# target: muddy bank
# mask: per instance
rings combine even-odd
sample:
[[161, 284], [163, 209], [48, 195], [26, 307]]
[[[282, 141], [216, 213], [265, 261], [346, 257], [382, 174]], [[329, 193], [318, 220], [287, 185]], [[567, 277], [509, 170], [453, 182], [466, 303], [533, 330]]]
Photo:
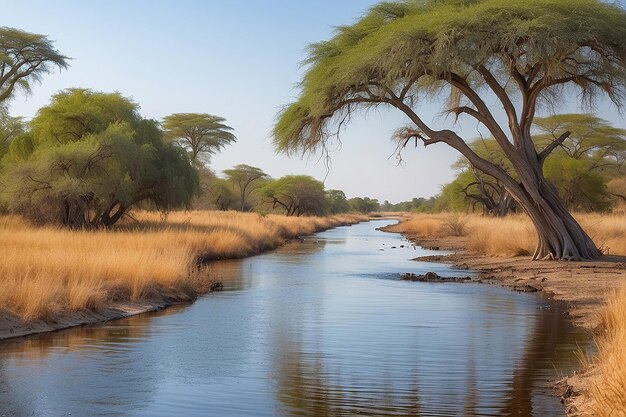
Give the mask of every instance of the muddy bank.
[[[575, 262], [531, 261], [528, 255], [509, 258], [492, 258], [470, 252], [467, 248], [468, 239], [464, 237], [425, 238], [407, 235], [407, 238], [421, 247], [453, 251], [450, 255], [439, 255], [414, 258], [418, 261], [446, 263], [452, 264], [456, 267], [475, 271], [476, 275], [472, 280], [509, 287], [513, 290], [529, 292], [540, 291], [555, 299], [567, 302], [568, 308], [565, 314], [576, 325], [595, 333], [601, 331], [600, 313], [608, 294], [626, 283], [626, 256], [606, 256], [594, 261]], [[575, 375], [566, 377], [555, 383], [555, 394], [561, 396], [569, 416], [590, 416], [584, 393], [598, 373], [592, 366]]]

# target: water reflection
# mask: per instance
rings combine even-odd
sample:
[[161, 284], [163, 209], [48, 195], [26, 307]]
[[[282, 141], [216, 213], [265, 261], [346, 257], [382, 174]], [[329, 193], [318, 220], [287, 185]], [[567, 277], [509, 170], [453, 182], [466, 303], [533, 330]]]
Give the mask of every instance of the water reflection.
[[[518, 294], [493, 286], [470, 284], [429, 284], [398, 281], [400, 272], [423, 272], [421, 264], [407, 260], [418, 255], [397, 236], [374, 231], [375, 224], [330, 230], [313, 239], [288, 245], [273, 253], [238, 261], [223, 261], [212, 264], [211, 277], [225, 281], [225, 291], [199, 299], [196, 303], [95, 327], [81, 328], [0, 344], [0, 410], [7, 416], [51, 416], [68, 415], [113, 416], [239, 416], [246, 415], [315, 416], [361, 415], [445, 416], [538, 416], [563, 414], [557, 399], [550, 397], [546, 382], [577, 364], [573, 351], [588, 339], [561, 318], [560, 305], [525, 294]], [[444, 275], [467, 274], [442, 265], [428, 267]]]

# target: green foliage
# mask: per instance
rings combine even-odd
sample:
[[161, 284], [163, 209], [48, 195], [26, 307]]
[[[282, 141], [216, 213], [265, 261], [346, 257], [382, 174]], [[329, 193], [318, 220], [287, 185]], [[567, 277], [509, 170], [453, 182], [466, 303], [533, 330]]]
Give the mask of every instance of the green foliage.
[[18, 137], [25, 133], [25, 125], [21, 117], [10, 117], [5, 106], [0, 106], [0, 168], [2, 165], [2, 160], [9, 152], [12, 142]]
[[[600, 211], [609, 209], [615, 200], [605, 185], [614, 178], [624, 175], [623, 166], [626, 161], [626, 130], [613, 127], [605, 120], [589, 114], [563, 114], [535, 119], [534, 142], [542, 149], [566, 132], [570, 132], [560, 146], [547, 157], [543, 166], [543, 172], [546, 178], [556, 189], [561, 199], [569, 209], [580, 211]], [[445, 186], [438, 200], [438, 205], [443, 208], [454, 207], [461, 208], [460, 202], [451, 203], [452, 200], [466, 199], [468, 205], [483, 204], [486, 211], [490, 211], [489, 205], [497, 205], [504, 195], [495, 179], [472, 169], [467, 159], [461, 158], [452, 166], [459, 170], [459, 174], [453, 182]], [[513, 179], [517, 177], [509, 161], [493, 138], [475, 140], [469, 144], [476, 154], [504, 169]], [[485, 189], [480, 189], [480, 183], [492, 183]]]
[[357, 197], [347, 200], [351, 211], [354, 211], [367, 214], [368, 213], [378, 211], [380, 210], [380, 205], [377, 199], [371, 199], [368, 197]]
[[188, 152], [192, 163], [197, 165], [208, 164], [210, 160], [210, 156], [221, 150], [227, 145], [234, 143], [236, 139], [231, 127], [226, 125], [224, 118], [204, 113], [177, 113], [165, 117], [163, 120], [163, 127], [165, 131], [166, 139], [176, 143]]
[[239, 201], [233, 188], [233, 183], [227, 180], [215, 177], [208, 184], [206, 196], [213, 207], [219, 210], [226, 210], [237, 209]]
[[184, 151], [163, 141], [161, 132], [154, 121], [141, 119], [137, 111], [137, 105], [117, 93], [108, 94], [81, 89], [71, 89], [55, 95], [50, 105], [41, 109], [33, 120], [31, 132], [13, 141], [10, 149], [11, 157], [0, 178], [2, 184], [0, 196], [11, 210], [25, 214], [39, 222], [56, 222], [75, 227], [93, 227], [110, 226], [120, 219], [128, 209], [144, 201], [162, 210], [188, 205], [198, 186], [197, 176]]
[[21, 89], [27, 92], [30, 91], [31, 84], [40, 80], [43, 75], [51, 72], [54, 68], [65, 69], [68, 65], [68, 58], [60, 54], [53, 46], [53, 42], [43, 35], [29, 33], [18, 29], [6, 27], [0, 27], [0, 64], [2, 68], [0, 79], [0, 103], [10, 99], [16, 89]]
[[[556, 85], [575, 85], [588, 99], [604, 92], [619, 105], [623, 99], [626, 76], [623, 64], [626, 60], [626, 14], [619, 6], [594, 0], [407, 0], [379, 3], [353, 25], [339, 27], [331, 40], [309, 46], [308, 68], [302, 83], [302, 91], [298, 100], [283, 110], [274, 129], [275, 145], [282, 151], [311, 151], [322, 147], [332, 136], [332, 125], [347, 119], [357, 108], [393, 104], [394, 96], [411, 106], [441, 93], [442, 89], [451, 85], [452, 74], [466, 81], [475, 92], [485, 86], [485, 79], [477, 75], [477, 67], [484, 66], [498, 79], [505, 82], [516, 73], [533, 79], [550, 80]], [[555, 98], [559, 91], [546, 82], [542, 87], [547, 98]], [[517, 57], [512, 65], [507, 57]]]
[[31, 132], [37, 143], [42, 146], [63, 144], [80, 140], [90, 133], [103, 132], [113, 122], [122, 121], [126, 122], [132, 130], [136, 131], [141, 119], [138, 110], [138, 105], [117, 92], [105, 94], [87, 89], [77, 88], [64, 90], [52, 96], [52, 105], [46, 106], [40, 109], [35, 117], [31, 122]]
[[303, 215], [323, 215], [326, 211], [326, 198], [324, 190], [324, 184], [307, 175], [288, 175], [275, 180], [270, 181], [259, 190], [260, 194], [271, 202], [273, 208], [281, 208], [286, 215], [290, 216], [294, 215], [298, 216]]
[[239, 164], [232, 168], [223, 171], [226, 176], [227, 180], [233, 183], [239, 193], [239, 211], [245, 211], [251, 209], [251, 208], [247, 201], [252, 193], [269, 177], [262, 169], [243, 164]]
[[350, 206], [343, 191], [339, 190], [332, 189], [325, 192], [328, 210], [328, 213], [332, 214], [336, 214], [343, 213], [350, 211]]
[[452, 182], [444, 185], [435, 205], [435, 211], [465, 212], [471, 210], [473, 202], [466, 198], [465, 193], [468, 189], [476, 180], [474, 173], [470, 170], [462, 170]]

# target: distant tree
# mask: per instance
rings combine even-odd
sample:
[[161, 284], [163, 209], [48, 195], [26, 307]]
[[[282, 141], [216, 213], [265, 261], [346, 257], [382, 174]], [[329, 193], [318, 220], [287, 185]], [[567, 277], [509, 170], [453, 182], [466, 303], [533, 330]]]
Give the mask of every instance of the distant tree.
[[368, 213], [372, 212], [379, 211], [380, 207], [378, 200], [367, 197], [362, 198], [360, 197], [357, 197], [347, 200], [351, 210], [363, 213]]
[[163, 210], [188, 205], [197, 189], [197, 175], [184, 151], [163, 141], [162, 134], [155, 121], [142, 119], [137, 111], [138, 106], [118, 93], [106, 94], [83, 89], [69, 89], [56, 94], [49, 105], [41, 109], [33, 120], [29, 146], [22, 146], [18, 158], [12, 151], [10, 160], [0, 176], [0, 197], [13, 211], [22, 213], [39, 222], [53, 221], [74, 227], [107, 227], [113, 225], [132, 207], [144, 202]]
[[538, 135], [537, 141], [542, 139], [549, 143], [561, 131], [569, 131], [569, 135], [545, 162], [544, 168], [546, 177], [556, 188], [565, 205], [571, 210], [586, 211], [609, 209], [612, 203], [612, 196], [606, 185], [614, 178], [624, 175], [624, 164], [626, 160], [626, 129], [615, 128], [603, 119], [587, 114], [563, 114], [542, 118], [537, 118], [534, 123], [544, 135]]
[[326, 198], [328, 205], [328, 212], [331, 214], [335, 214], [348, 212], [350, 210], [350, 206], [343, 191], [339, 190], [331, 189], [326, 191]]
[[288, 175], [275, 180], [270, 181], [258, 191], [271, 202], [273, 208], [282, 208], [287, 216], [314, 215], [324, 215], [326, 202], [323, 183], [309, 176], [303, 175]]
[[167, 139], [175, 142], [188, 152], [191, 160], [193, 164], [208, 164], [211, 156], [236, 141], [236, 137], [232, 132], [233, 129], [225, 124], [225, 119], [221, 117], [204, 113], [177, 113], [164, 117], [162, 125]]
[[234, 209], [238, 207], [237, 197], [233, 189], [233, 184], [229, 181], [225, 179], [214, 177], [208, 184], [206, 195], [210, 202], [216, 209], [224, 211]]
[[64, 69], [68, 67], [68, 57], [61, 54], [53, 47], [53, 42], [44, 35], [29, 33], [18, 29], [7, 27], [0, 27], [0, 103], [10, 99], [16, 89], [22, 89], [29, 92], [32, 82], [40, 81], [43, 75], [49, 73], [55, 68]]
[[[534, 137], [535, 143], [545, 146], [554, 141], [559, 131], [568, 131], [569, 135], [545, 160], [543, 169], [545, 177], [550, 184], [554, 186], [567, 209], [581, 211], [604, 210], [609, 208], [613, 199], [605, 184], [612, 179], [623, 174], [623, 166], [626, 159], [626, 130], [613, 127], [606, 121], [588, 114], [565, 114], [535, 119]], [[501, 182], [494, 178], [474, 169], [464, 157], [453, 166], [459, 170], [459, 176], [451, 183], [444, 188], [444, 192], [454, 189], [463, 194], [471, 206], [481, 205], [487, 214], [504, 215], [516, 207], [514, 201]], [[509, 160], [505, 157], [493, 138], [474, 140], [469, 145], [476, 154], [498, 166], [517, 180], [517, 176]], [[440, 197], [445, 199], [456, 198], [443, 192]]]
[[[275, 142], [279, 150], [290, 152], [309, 152], [326, 149], [337, 131], [361, 109], [383, 107], [396, 109], [410, 120], [410, 125], [399, 129], [395, 136], [401, 148], [412, 140], [428, 145], [443, 143], [455, 149], [468, 159], [474, 168], [497, 179], [528, 214], [538, 234], [538, 243], [533, 258], [588, 259], [600, 256], [599, 250], [569, 212], [543, 174], [543, 165], [548, 155], [568, 137], [569, 132], [563, 131], [544, 148], [535, 143], [531, 130], [537, 107], [564, 98], [564, 92], [574, 89], [580, 92], [576, 97], [589, 100], [604, 94], [621, 108], [626, 88], [626, 12], [618, 5], [595, 0], [535, 0], [515, 1], [493, 0], [407, 0], [378, 3], [352, 25], [339, 27], [333, 39], [310, 46], [299, 99], [282, 110], [274, 129]], [[437, 128], [424, 120], [420, 105], [434, 96], [442, 98], [443, 93], [449, 98], [446, 110], [457, 117], [469, 117], [489, 131], [517, 175], [516, 179], [496, 165], [476, 154], [459, 134], [449, 128]], [[493, 99], [506, 116], [506, 123], [500, 123], [494, 115]]]
[[239, 210], [244, 211], [248, 209], [247, 204], [247, 200], [252, 192], [264, 179], [268, 179], [270, 177], [259, 168], [243, 164], [239, 164], [232, 168], [223, 171], [227, 179], [233, 183], [234, 183], [239, 193]]

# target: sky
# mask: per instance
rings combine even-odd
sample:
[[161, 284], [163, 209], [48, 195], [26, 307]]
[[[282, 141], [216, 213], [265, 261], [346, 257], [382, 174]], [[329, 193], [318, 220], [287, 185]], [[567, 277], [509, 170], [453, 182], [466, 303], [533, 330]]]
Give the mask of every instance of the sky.
[[[117, 91], [139, 103], [142, 116], [159, 120], [168, 114], [185, 112], [208, 113], [224, 117], [238, 138], [237, 143], [214, 156], [210, 166], [217, 174], [239, 163], [260, 167], [274, 178], [290, 174], [307, 174], [325, 182], [326, 189], [341, 189], [350, 197], [363, 196], [396, 202], [434, 195], [455, 176], [450, 166], [458, 157], [457, 153], [443, 144], [405, 149], [399, 165], [390, 137], [394, 129], [407, 122], [401, 114], [388, 110], [371, 111], [356, 118], [341, 134], [341, 145], [333, 148], [330, 170], [318, 156], [292, 157], [276, 154], [272, 144], [271, 130], [282, 107], [296, 99], [303, 70], [300, 63], [306, 56], [306, 45], [331, 37], [335, 27], [353, 22], [377, 1], [371, 0], [320, 0], [313, 2], [286, 0], [195, 0], [162, 1], [136, 0], [80, 1], [2, 0], [2, 25], [47, 35], [55, 42], [55, 47], [71, 59], [69, 69], [44, 76], [28, 96], [20, 92], [10, 103], [11, 115], [32, 118], [39, 108], [49, 103], [51, 95], [65, 88], [82, 87], [106, 92]], [[606, 101], [598, 104], [596, 114], [625, 129], [626, 124], [615, 108]], [[420, 107], [424, 118], [435, 124], [452, 122], [440, 115], [441, 104], [434, 103]], [[478, 137], [476, 125], [462, 122], [454, 127], [466, 138]], [[573, 106], [565, 111], [581, 111]]]

